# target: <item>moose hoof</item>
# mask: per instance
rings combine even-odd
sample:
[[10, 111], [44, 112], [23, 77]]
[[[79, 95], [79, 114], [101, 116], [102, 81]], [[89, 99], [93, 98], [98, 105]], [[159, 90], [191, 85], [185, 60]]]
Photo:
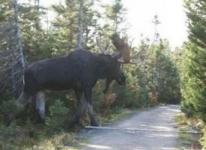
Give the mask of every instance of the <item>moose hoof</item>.
[[96, 121], [91, 121], [91, 126], [99, 126], [99, 123]]

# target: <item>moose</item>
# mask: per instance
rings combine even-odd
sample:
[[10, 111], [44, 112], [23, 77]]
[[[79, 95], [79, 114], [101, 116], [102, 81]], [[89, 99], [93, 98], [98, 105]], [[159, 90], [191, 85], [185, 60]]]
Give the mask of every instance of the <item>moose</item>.
[[106, 79], [105, 88], [103, 92], [106, 93], [109, 87], [110, 83], [114, 80], [120, 85], [125, 85], [125, 77], [121, 69], [122, 57], [124, 61], [121, 51], [126, 51], [121, 49], [125, 49], [128, 50], [128, 44], [121, 44], [122, 40], [119, 38], [113, 43], [117, 48], [121, 48], [118, 54], [113, 55], [103, 54], [95, 54], [83, 49], [78, 49], [72, 52], [68, 55], [55, 58], [46, 59], [35, 62], [29, 65], [25, 70], [24, 76], [25, 80], [24, 90], [18, 100], [21, 104], [25, 104], [31, 101], [32, 97], [35, 97], [36, 109], [41, 119], [45, 120], [45, 99], [44, 90], [64, 90], [73, 89], [77, 100], [78, 107], [76, 112], [72, 121], [74, 123], [79, 123], [80, 117], [87, 109], [90, 120], [90, 124], [93, 126], [98, 126], [98, 122], [97, 122], [93, 108], [92, 101], [92, 89], [96, 83], [98, 79]]

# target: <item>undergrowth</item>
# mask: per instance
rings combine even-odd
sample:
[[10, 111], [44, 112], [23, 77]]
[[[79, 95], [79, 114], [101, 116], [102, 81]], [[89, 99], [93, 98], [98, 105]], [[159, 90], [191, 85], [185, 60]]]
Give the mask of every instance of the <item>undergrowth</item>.
[[201, 148], [201, 140], [202, 134], [200, 134], [204, 125], [204, 123], [200, 120], [196, 118], [188, 118], [185, 114], [181, 113], [176, 116], [176, 120], [179, 131], [179, 143], [181, 148], [179, 149], [184, 150], [200, 150]]

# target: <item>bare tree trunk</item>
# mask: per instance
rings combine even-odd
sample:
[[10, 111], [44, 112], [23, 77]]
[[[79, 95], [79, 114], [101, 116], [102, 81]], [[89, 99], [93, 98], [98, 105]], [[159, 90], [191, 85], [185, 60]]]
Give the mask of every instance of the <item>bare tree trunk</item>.
[[38, 18], [37, 16], [36, 21], [36, 29], [39, 30], [40, 28], [39, 14], [40, 12], [40, 0], [35, 0], [35, 4], [37, 11]]
[[83, 31], [82, 27], [82, 23], [83, 11], [83, 0], [79, 0], [79, 4], [80, 2], [79, 6], [78, 19], [77, 35], [77, 49], [83, 48], [82, 47], [83, 34], [82, 29]]
[[40, 5], [40, 0], [35, 0], [35, 4], [36, 3], [35, 5], [37, 6], [37, 10], [39, 13]]
[[23, 69], [25, 68], [25, 63], [24, 59], [23, 48], [21, 40], [20, 28], [18, 22], [18, 7], [17, 0], [13, 0], [13, 3], [14, 13], [15, 11], [14, 15], [15, 21], [16, 33], [17, 47], [19, 51], [20, 59], [21, 64]]
[[[20, 83], [20, 84], [13, 85], [14, 88], [15, 86], [15, 91], [20, 88], [16, 86], [19, 86], [21, 83], [21, 88], [22, 88], [23, 88], [24, 82], [24, 73], [25, 63], [23, 51], [23, 48], [21, 40], [20, 28], [18, 22], [18, 5], [17, 0], [12, 0], [12, 2], [14, 13], [14, 22], [15, 34], [14, 32], [16, 46], [15, 47], [14, 51], [16, 50], [18, 54], [17, 61], [16, 59], [17, 63], [16, 62], [17, 66], [19, 64], [20, 66], [18, 68], [20, 69], [16, 71], [18, 71], [18, 74], [19, 78], [18, 76], [19, 81], [16, 81]], [[13, 73], [12, 76], [16, 76], [17, 75]], [[18, 67], [15, 65], [14, 65], [13, 67]], [[13, 69], [17, 70], [15, 68]], [[15, 84], [14, 82], [13, 84]], [[23, 89], [20, 89], [22, 90], [23, 90]]]

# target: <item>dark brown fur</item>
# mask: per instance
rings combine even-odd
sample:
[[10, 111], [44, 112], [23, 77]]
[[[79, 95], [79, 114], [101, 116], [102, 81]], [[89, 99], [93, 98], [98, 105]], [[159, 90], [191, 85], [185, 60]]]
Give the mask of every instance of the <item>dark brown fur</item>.
[[[97, 122], [94, 116], [92, 105], [92, 89], [96, 83], [98, 79], [106, 79], [106, 86], [104, 92], [108, 90], [109, 85], [111, 81], [115, 80], [121, 85], [125, 83], [125, 78], [120, 68], [120, 64], [116, 58], [109, 55], [99, 54], [94, 54], [88, 51], [84, 50], [77, 50], [73, 52], [66, 56], [38, 61], [28, 66], [25, 71], [25, 79], [24, 96], [29, 97], [36, 95], [38, 92], [46, 90], [64, 90], [73, 89], [75, 92], [80, 105], [86, 102], [88, 104], [89, 112], [88, 110], [90, 116], [92, 125], [97, 125]], [[74, 122], [78, 121], [82, 113], [82, 110], [78, 110], [75, 116]], [[80, 102], [83, 94], [85, 102]], [[82, 106], [79, 106], [79, 109], [83, 109]]]

